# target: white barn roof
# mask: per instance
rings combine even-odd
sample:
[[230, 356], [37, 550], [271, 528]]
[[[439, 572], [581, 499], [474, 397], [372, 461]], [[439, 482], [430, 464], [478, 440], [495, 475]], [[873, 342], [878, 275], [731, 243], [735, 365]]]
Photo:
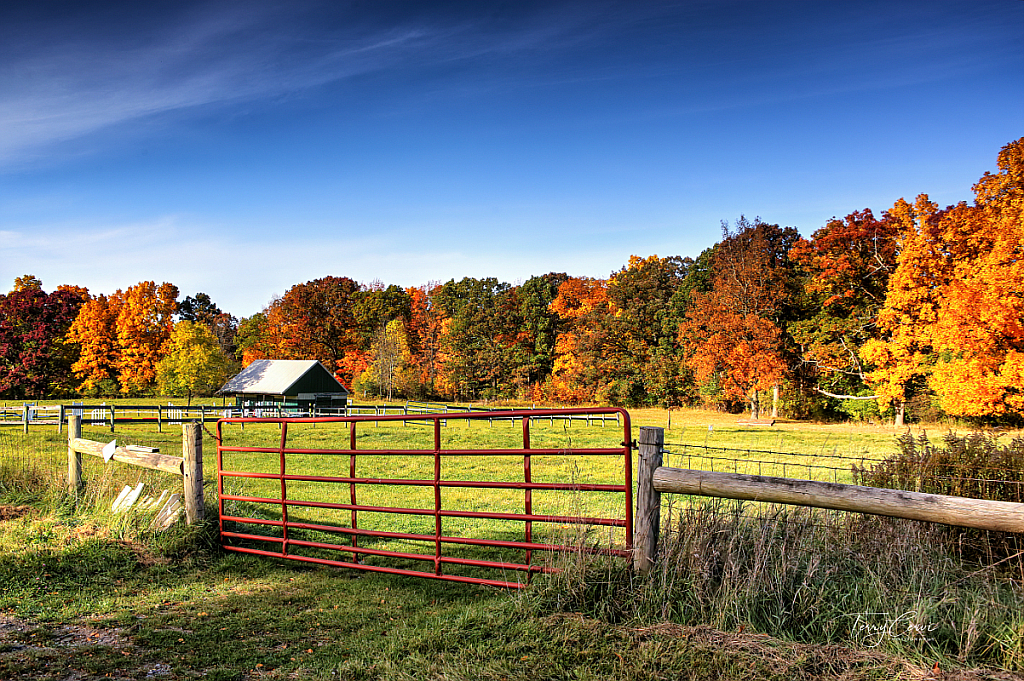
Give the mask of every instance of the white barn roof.
[[329, 384], [332, 392], [348, 392], [318, 360], [276, 360], [262, 359], [254, 361], [241, 372], [227, 382], [218, 392], [222, 393], [239, 394], [282, 395], [289, 394], [295, 384], [312, 372], [316, 375], [316, 382]]

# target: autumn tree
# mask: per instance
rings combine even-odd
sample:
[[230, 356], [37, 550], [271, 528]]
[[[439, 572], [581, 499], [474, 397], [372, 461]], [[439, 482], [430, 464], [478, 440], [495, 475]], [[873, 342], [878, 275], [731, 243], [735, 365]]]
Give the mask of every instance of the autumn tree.
[[208, 326], [199, 322], [181, 320], [175, 324], [167, 346], [167, 352], [157, 365], [157, 381], [162, 394], [187, 397], [189, 405], [193, 395], [210, 395], [225, 383], [236, 371], [237, 365], [221, 348], [216, 338]]
[[65, 336], [87, 296], [83, 289], [75, 287], [62, 287], [49, 294], [42, 290], [41, 282], [29, 274], [15, 280], [15, 289], [5, 295], [0, 295], [0, 396], [11, 398], [39, 398], [69, 393], [73, 388], [70, 379], [71, 368], [77, 356], [74, 345], [67, 342]]
[[257, 359], [286, 358], [277, 356], [277, 351], [267, 314], [263, 312], [259, 312], [239, 322], [234, 340], [236, 347], [236, 355], [244, 367]]
[[963, 203], [941, 210], [923, 194], [913, 205], [900, 199], [890, 212], [899, 222], [902, 248], [878, 322], [884, 336], [865, 345], [863, 355], [877, 367], [870, 375], [883, 402], [905, 401], [916, 385], [924, 384], [939, 397], [944, 412], [954, 415], [973, 417], [1024, 416], [1024, 302], [1021, 295], [1024, 288], [1024, 137], [1005, 146], [998, 156], [999, 173], [986, 173], [974, 187], [975, 205]]
[[852, 213], [841, 219], [832, 219], [809, 239], [799, 239], [789, 254], [800, 273], [802, 287], [800, 304], [803, 309], [802, 317], [789, 325], [789, 330], [800, 351], [800, 357], [809, 379], [819, 393], [840, 400], [840, 408], [851, 413], [859, 413], [856, 405], [873, 399], [873, 390], [866, 384], [866, 375], [873, 367], [861, 358], [861, 351], [866, 342], [879, 336], [877, 317], [884, 303], [890, 277], [895, 268], [899, 241], [896, 221], [886, 213], [881, 220], [875, 218], [870, 208]]
[[551, 373], [544, 387], [543, 396], [554, 400], [572, 403], [600, 399], [600, 392], [603, 388], [604, 364], [602, 349], [607, 330], [605, 321], [609, 315], [608, 280], [585, 277], [569, 277], [560, 285], [558, 294], [550, 305], [550, 309], [562, 319], [564, 329], [556, 339]]
[[404, 323], [399, 317], [380, 327], [371, 344], [369, 365], [353, 387], [376, 389], [379, 395], [391, 400], [395, 393], [408, 394], [414, 383], [414, 373], [411, 366], [411, 355]]
[[40, 279], [30, 274], [26, 274], [15, 278], [13, 288], [11, 293], [16, 293], [24, 291], [42, 290], [42, 283]]
[[447, 394], [454, 397], [494, 397], [513, 394], [520, 388], [524, 388], [528, 377], [529, 337], [523, 326], [518, 296], [513, 286], [493, 278], [477, 279], [467, 277], [458, 282], [452, 280], [440, 287], [434, 298], [447, 317], [442, 334], [443, 368], [441, 382]]
[[355, 318], [355, 307], [360, 289], [359, 283], [349, 278], [329, 276], [293, 286], [265, 311], [272, 338], [276, 336], [278, 359], [318, 359], [332, 372], [340, 372], [346, 382], [351, 382], [354, 357], [363, 351], [363, 336]]
[[561, 317], [551, 308], [551, 304], [557, 296], [561, 285], [570, 278], [566, 273], [551, 273], [532, 277], [519, 286], [516, 291], [520, 317], [526, 334], [527, 352], [526, 364], [520, 369], [526, 383], [535, 385], [546, 379], [551, 373], [555, 357], [555, 348], [558, 335], [564, 327]]
[[558, 295], [551, 305], [551, 310], [560, 316], [565, 331], [558, 336], [551, 376], [545, 387], [548, 398], [567, 401], [595, 400], [630, 405], [678, 403], [683, 387], [680, 377], [676, 336], [680, 310], [676, 302], [678, 289], [686, 279], [692, 260], [675, 256], [663, 258], [653, 255], [645, 258], [631, 256], [627, 265], [606, 280], [570, 277], [560, 286]]
[[72, 366], [73, 373], [80, 381], [77, 389], [88, 392], [100, 390], [111, 392], [116, 389], [117, 371], [119, 351], [116, 324], [120, 302], [120, 296], [108, 296], [100, 294], [91, 298], [84, 303], [68, 331], [67, 340], [78, 347], [78, 358]]
[[662, 257], [652, 255], [645, 258], [631, 256], [627, 265], [610, 277], [608, 283], [608, 295], [611, 315], [606, 321], [608, 327], [602, 352], [610, 362], [615, 402], [632, 405], [679, 404], [684, 388], [680, 379], [677, 333], [682, 318], [677, 291], [686, 279], [692, 260], [678, 256]]
[[381, 328], [392, 320], [401, 319], [404, 323], [408, 321], [411, 313], [411, 296], [406, 290], [396, 285], [386, 285], [378, 280], [362, 286], [355, 296], [353, 306], [353, 317], [361, 339], [360, 347], [367, 351]]
[[410, 314], [407, 326], [407, 333], [413, 364], [416, 368], [416, 376], [417, 392], [426, 395], [435, 395], [436, 384], [442, 368], [442, 355], [441, 342], [446, 318], [443, 311], [433, 298], [440, 288], [439, 282], [418, 287], [405, 289], [410, 298]]
[[787, 374], [790, 364], [786, 349], [785, 321], [790, 316], [794, 284], [788, 254], [799, 236], [795, 229], [765, 223], [756, 218], [752, 223], [741, 217], [732, 231], [723, 223], [723, 239], [715, 250], [711, 291], [694, 292], [679, 328], [679, 341], [685, 348], [685, 361], [705, 390], [712, 389], [726, 399], [748, 400], [752, 419], [760, 416], [760, 392], [778, 385]]
[[115, 324], [119, 354], [117, 359], [118, 379], [122, 393], [142, 391], [150, 387], [156, 379], [156, 366], [164, 354], [164, 347], [170, 337], [174, 325], [173, 316], [176, 310], [178, 291], [176, 286], [165, 282], [158, 287], [153, 281], [147, 281], [128, 288], [121, 297]]
[[158, 286], [153, 281], [142, 282], [123, 291], [119, 289], [110, 296], [100, 295], [86, 301], [68, 332], [68, 340], [78, 345], [80, 355], [73, 367], [74, 374], [81, 380], [79, 390], [91, 390], [114, 385], [123, 393], [143, 391], [151, 387], [156, 379], [156, 365], [164, 355], [164, 346], [170, 337], [177, 300], [177, 287], [166, 282]]

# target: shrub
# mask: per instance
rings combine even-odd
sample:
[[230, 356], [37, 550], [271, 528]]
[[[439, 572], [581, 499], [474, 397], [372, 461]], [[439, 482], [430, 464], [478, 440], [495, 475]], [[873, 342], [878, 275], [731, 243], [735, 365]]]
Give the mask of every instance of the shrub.
[[961, 436], [951, 432], [943, 437], [944, 446], [933, 445], [924, 433], [915, 439], [909, 433], [897, 439], [897, 453], [871, 468], [853, 467], [854, 477], [858, 484], [869, 486], [1002, 501], [1024, 502], [1024, 438], [1017, 437], [1006, 444], [1000, 444], [997, 436], [977, 432]]

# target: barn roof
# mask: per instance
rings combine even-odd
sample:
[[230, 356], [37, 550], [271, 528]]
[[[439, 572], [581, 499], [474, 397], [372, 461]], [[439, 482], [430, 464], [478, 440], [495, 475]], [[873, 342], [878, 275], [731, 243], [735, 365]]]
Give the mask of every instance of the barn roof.
[[227, 382], [217, 393], [226, 394], [294, 395], [300, 392], [309, 393], [348, 393], [344, 386], [317, 360], [276, 360], [263, 359], [254, 361], [241, 372]]

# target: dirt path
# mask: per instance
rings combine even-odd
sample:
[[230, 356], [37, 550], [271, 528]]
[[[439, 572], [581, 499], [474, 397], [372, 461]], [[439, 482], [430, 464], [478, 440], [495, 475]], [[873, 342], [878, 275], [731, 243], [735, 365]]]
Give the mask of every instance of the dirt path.
[[135, 667], [118, 665], [120, 669], [112, 674], [109, 664], [96, 665], [97, 660], [115, 660], [119, 657], [140, 659], [145, 652], [135, 647], [126, 636], [123, 629], [76, 624], [52, 626], [38, 625], [10, 615], [0, 614], [0, 678], [20, 678], [51, 679], [55, 681], [92, 681], [116, 679], [159, 679], [171, 677], [171, 665], [148, 662]]

